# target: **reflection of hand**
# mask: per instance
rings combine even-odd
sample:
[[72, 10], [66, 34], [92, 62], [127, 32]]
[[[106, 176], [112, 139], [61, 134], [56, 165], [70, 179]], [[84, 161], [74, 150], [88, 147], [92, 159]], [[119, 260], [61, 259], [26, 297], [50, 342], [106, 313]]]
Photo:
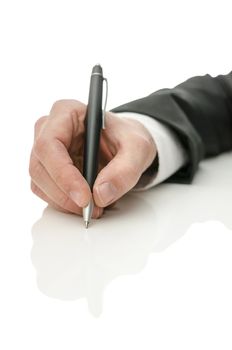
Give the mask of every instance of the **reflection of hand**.
[[[88, 184], [82, 175], [83, 152], [85, 127], [84, 122], [86, 111], [86, 105], [78, 101], [72, 100], [61, 100], [54, 104], [49, 115], [41, 118], [36, 122], [34, 143], [31, 154], [29, 171], [31, 178], [31, 187], [33, 192], [52, 206], [59, 210], [70, 212], [82, 215], [82, 208], [88, 204], [91, 198], [91, 191]], [[105, 207], [109, 206], [135, 186], [142, 174], [152, 163], [156, 155], [156, 146], [148, 130], [138, 121], [119, 117], [111, 112], [106, 112], [106, 129], [102, 130], [100, 142], [99, 172], [93, 188], [93, 194], [95, 205], [92, 218], [100, 217]]]

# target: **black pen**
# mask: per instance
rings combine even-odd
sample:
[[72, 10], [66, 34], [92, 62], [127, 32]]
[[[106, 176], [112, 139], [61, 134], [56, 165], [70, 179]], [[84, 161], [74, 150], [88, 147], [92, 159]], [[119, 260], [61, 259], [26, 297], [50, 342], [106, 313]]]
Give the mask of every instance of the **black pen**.
[[[104, 118], [105, 116], [106, 102], [105, 100], [104, 112], [102, 109], [102, 104], [103, 82], [106, 81], [106, 99], [107, 101], [108, 87], [107, 80], [103, 77], [103, 73], [101, 65], [95, 65], [92, 70], [92, 74], [91, 75], [89, 93], [87, 110], [85, 118], [85, 140], [84, 144], [83, 167], [83, 175], [90, 187], [92, 193], [93, 191], [93, 187], [98, 171], [99, 149], [101, 129], [105, 127]], [[93, 196], [90, 202], [87, 207], [83, 208], [83, 218], [85, 223], [85, 227], [88, 228], [89, 223], [92, 216], [94, 205]]]

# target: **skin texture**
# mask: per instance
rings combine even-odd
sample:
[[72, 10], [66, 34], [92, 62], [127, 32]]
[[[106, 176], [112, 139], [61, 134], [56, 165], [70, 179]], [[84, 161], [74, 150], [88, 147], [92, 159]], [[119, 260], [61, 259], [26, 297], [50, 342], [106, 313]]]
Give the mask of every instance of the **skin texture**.
[[[84, 136], [85, 131], [84, 122], [86, 111], [86, 105], [76, 100], [61, 100], [54, 103], [49, 115], [41, 118], [35, 123], [34, 142], [31, 152], [29, 170], [31, 181], [31, 189], [34, 193], [53, 207], [60, 211], [72, 213], [82, 216], [82, 208], [88, 205], [92, 195], [88, 184], [82, 175]], [[93, 196], [95, 204], [92, 217], [97, 218], [101, 217], [105, 209], [112, 207], [116, 202], [120, 198], [135, 186], [142, 174], [151, 164], [156, 156], [156, 145], [148, 130], [138, 121], [120, 117], [112, 112], [106, 112], [106, 129], [102, 130], [100, 142], [99, 169], [93, 188]], [[106, 201], [99, 189], [101, 183], [111, 183], [105, 187], [113, 190], [113, 194]]]

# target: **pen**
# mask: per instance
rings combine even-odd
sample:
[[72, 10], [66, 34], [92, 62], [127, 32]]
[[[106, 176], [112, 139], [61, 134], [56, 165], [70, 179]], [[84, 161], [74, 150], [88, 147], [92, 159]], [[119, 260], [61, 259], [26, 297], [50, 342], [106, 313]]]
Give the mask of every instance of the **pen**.
[[[92, 193], [94, 183], [97, 176], [98, 167], [99, 151], [99, 146], [101, 130], [102, 128], [105, 129], [105, 124], [104, 122], [106, 106], [108, 91], [108, 86], [106, 78], [103, 77], [103, 71], [101, 66], [98, 64], [93, 67], [91, 76], [87, 109], [85, 119], [85, 139], [84, 144], [83, 167], [83, 175], [89, 185]], [[87, 207], [83, 208], [83, 218], [85, 223], [85, 227], [88, 228], [89, 223], [92, 216], [94, 206], [93, 195], [91, 200]], [[104, 111], [102, 111], [102, 98], [103, 84], [104, 80], [106, 83], [106, 98], [105, 102]]]

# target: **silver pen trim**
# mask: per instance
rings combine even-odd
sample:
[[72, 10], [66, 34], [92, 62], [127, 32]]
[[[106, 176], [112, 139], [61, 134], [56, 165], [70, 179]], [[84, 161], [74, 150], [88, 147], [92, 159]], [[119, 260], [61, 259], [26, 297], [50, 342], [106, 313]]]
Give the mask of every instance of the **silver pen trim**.
[[102, 73], [94, 72], [96, 73], [92, 73], [91, 76], [98, 75], [98, 76], [102, 76], [103, 77]]
[[105, 81], [105, 97], [104, 108], [102, 112], [102, 129], [106, 129], [106, 109], [108, 97], [108, 82], [107, 78], [103, 78], [103, 84]]
[[93, 199], [91, 199], [91, 200], [87, 206], [83, 208], [83, 217], [85, 224], [86, 228], [88, 228], [88, 224], [90, 221], [92, 216], [94, 205]]
[[103, 80], [103, 84], [105, 81], [105, 98], [104, 107], [102, 113], [102, 129], [105, 129], [106, 127], [105, 123], [106, 115], [106, 109], [108, 97], [108, 82], [107, 78], [104, 78], [102, 74], [103, 73], [94, 72], [96, 73], [92, 73], [91, 76], [101, 76]]

